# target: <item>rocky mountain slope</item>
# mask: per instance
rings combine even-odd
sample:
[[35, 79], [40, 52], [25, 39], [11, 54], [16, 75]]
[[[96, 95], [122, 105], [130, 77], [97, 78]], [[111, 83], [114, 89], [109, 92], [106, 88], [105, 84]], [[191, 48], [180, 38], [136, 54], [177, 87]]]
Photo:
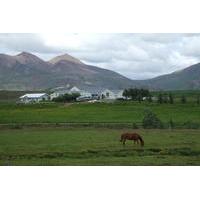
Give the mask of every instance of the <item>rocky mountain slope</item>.
[[0, 54], [0, 90], [41, 90], [50, 88], [63, 87], [67, 85], [75, 86], [83, 88], [95, 88], [122, 89], [132, 87], [143, 87], [155, 90], [181, 90], [200, 89], [200, 63], [188, 67], [180, 71], [146, 80], [131, 80], [115, 72], [97, 67], [85, 64], [79, 60], [67, 54], [56, 57], [47, 62], [30, 53], [23, 52], [15, 56]]
[[23, 52], [15, 56], [11, 56], [3, 54], [0, 54], [0, 89], [9, 90], [34, 90], [51, 88], [63, 86], [70, 84], [71, 85], [75, 85], [82, 88], [86, 87], [105, 88], [116, 89], [120, 89], [134, 86], [134, 81], [131, 80], [115, 72], [93, 66], [87, 65], [83, 63], [77, 59], [72, 57], [68, 55], [59, 56], [53, 59], [48, 62], [46, 62], [34, 55], [26, 52]]
[[141, 82], [141, 84], [147, 86], [152, 89], [161, 90], [193, 90], [200, 89], [200, 63], [193, 65], [186, 68], [182, 70], [173, 72], [173, 73], [160, 76], [152, 79], [146, 80]]

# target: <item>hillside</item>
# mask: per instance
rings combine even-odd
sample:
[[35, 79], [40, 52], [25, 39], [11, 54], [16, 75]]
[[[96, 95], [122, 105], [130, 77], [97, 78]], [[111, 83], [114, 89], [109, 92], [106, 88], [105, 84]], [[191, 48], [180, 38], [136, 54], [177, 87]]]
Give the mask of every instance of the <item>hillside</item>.
[[54, 58], [49, 61], [51, 64], [54, 64], [60, 61], [68, 61], [78, 64], [84, 64], [84, 63], [77, 59], [67, 54], [63, 54], [65, 55], [61, 55]]
[[146, 80], [131, 80], [113, 71], [85, 64], [76, 58], [66, 54], [56, 57], [47, 62], [30, 53], [23, 52], [15, 56], [11, 56], [3, 54], [0, 54], [0, 90], [41, 90], [59, 87], [64, 87], [67, 85], [75, 86], [83, 88], [96, 88], [121, 89], [133, 87], [146, 87], [152, 90], [195, 90], [200, 88], [200, 63], [188, 67], [180, 71], [173, 72], [173, 73]]
[[68, 84], [72, 85], [81, 86], [82, 88], [87, 87], [103, 88], [118, 89], [135, 86], [133, 81], [115, 72], [93, 66], [87, 65], [75, 58], [66, 54], [61, 56], [56, 57], [48, 62], [44, 61], [36, 56], [27, 52], [23, 52], [15, 56], [11, 56], [3, 54], [0, 54], [0, 90], [40, 90], [62, 86], [68, 85]]
[[182, 70], [174, 72], [170, 74], [163, 75], [152, 79], [146, 80], [141, 82], [141, 84], [147, 86], [152, 89], [163, 90], [193, 90], [200, 89], [200, 63], [193, 65], [186, 68]]

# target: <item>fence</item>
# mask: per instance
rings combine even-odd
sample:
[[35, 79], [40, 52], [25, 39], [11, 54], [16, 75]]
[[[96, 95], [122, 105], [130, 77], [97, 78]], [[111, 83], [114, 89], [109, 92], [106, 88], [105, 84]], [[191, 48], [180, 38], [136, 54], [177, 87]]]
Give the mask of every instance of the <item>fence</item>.
[[[143, 128], [142, 123], [143, 122], [63, 122], [61, 123], [14, 123], [4, 124], [0, 124], [0, 129], [7, 128], [15, 129], [19, 129], [27, 127], [41, 127], [45, 128], [50, 127], [54, 127], [73, 128], [84, 127], [103, 128], [127, 128], [134, 129]], [[200, 123], [198, 122], [194, 122], [189, 121], [185, 122], [167, 122], [163, 123], [163, 129], [200, 129]]]

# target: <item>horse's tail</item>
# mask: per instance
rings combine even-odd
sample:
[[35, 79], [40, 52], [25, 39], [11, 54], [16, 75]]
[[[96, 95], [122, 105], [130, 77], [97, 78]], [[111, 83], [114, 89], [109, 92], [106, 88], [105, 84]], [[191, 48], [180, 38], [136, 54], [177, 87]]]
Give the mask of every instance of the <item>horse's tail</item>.
[[144, 146], [144, 141], [140, 135], [139, 137], [139, 141], [140, 139], [141, 146]]

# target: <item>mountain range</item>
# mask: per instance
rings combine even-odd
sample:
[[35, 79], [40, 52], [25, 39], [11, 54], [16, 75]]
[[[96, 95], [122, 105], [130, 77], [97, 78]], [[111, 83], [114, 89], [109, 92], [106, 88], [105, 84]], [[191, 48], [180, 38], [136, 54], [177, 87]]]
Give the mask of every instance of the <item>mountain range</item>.
[[200, 63], [198, 63], [193, 65], [192, 65], [182, 70], [176, 71], [172, 73], [156, 77], [156, 78], [146, 80], [142, 81], [142, 83], [141, 84], [148, 87], [152, 89], [161, 90], [196, 90], [200, 89]]
[[14, 56], [4, 54], [0, 54], [0, 90], [41, 90], [59, 87], [72, 86], [76, 86], [82, 88], [96, 88], [121, 89], [133, 87], [144, 87], [155, 90], [172, 90], [195, 89], [200, 89], [200, 64], [193, 65], [183, 70], [151, 79], [145, 80], [131, 80], [120, 74], [113, 71], [85, 64], [78, 59], [67, 54], [56, 57], [48, 61], [45, 61], [30, 53], [26, 52], [23, 52]]

